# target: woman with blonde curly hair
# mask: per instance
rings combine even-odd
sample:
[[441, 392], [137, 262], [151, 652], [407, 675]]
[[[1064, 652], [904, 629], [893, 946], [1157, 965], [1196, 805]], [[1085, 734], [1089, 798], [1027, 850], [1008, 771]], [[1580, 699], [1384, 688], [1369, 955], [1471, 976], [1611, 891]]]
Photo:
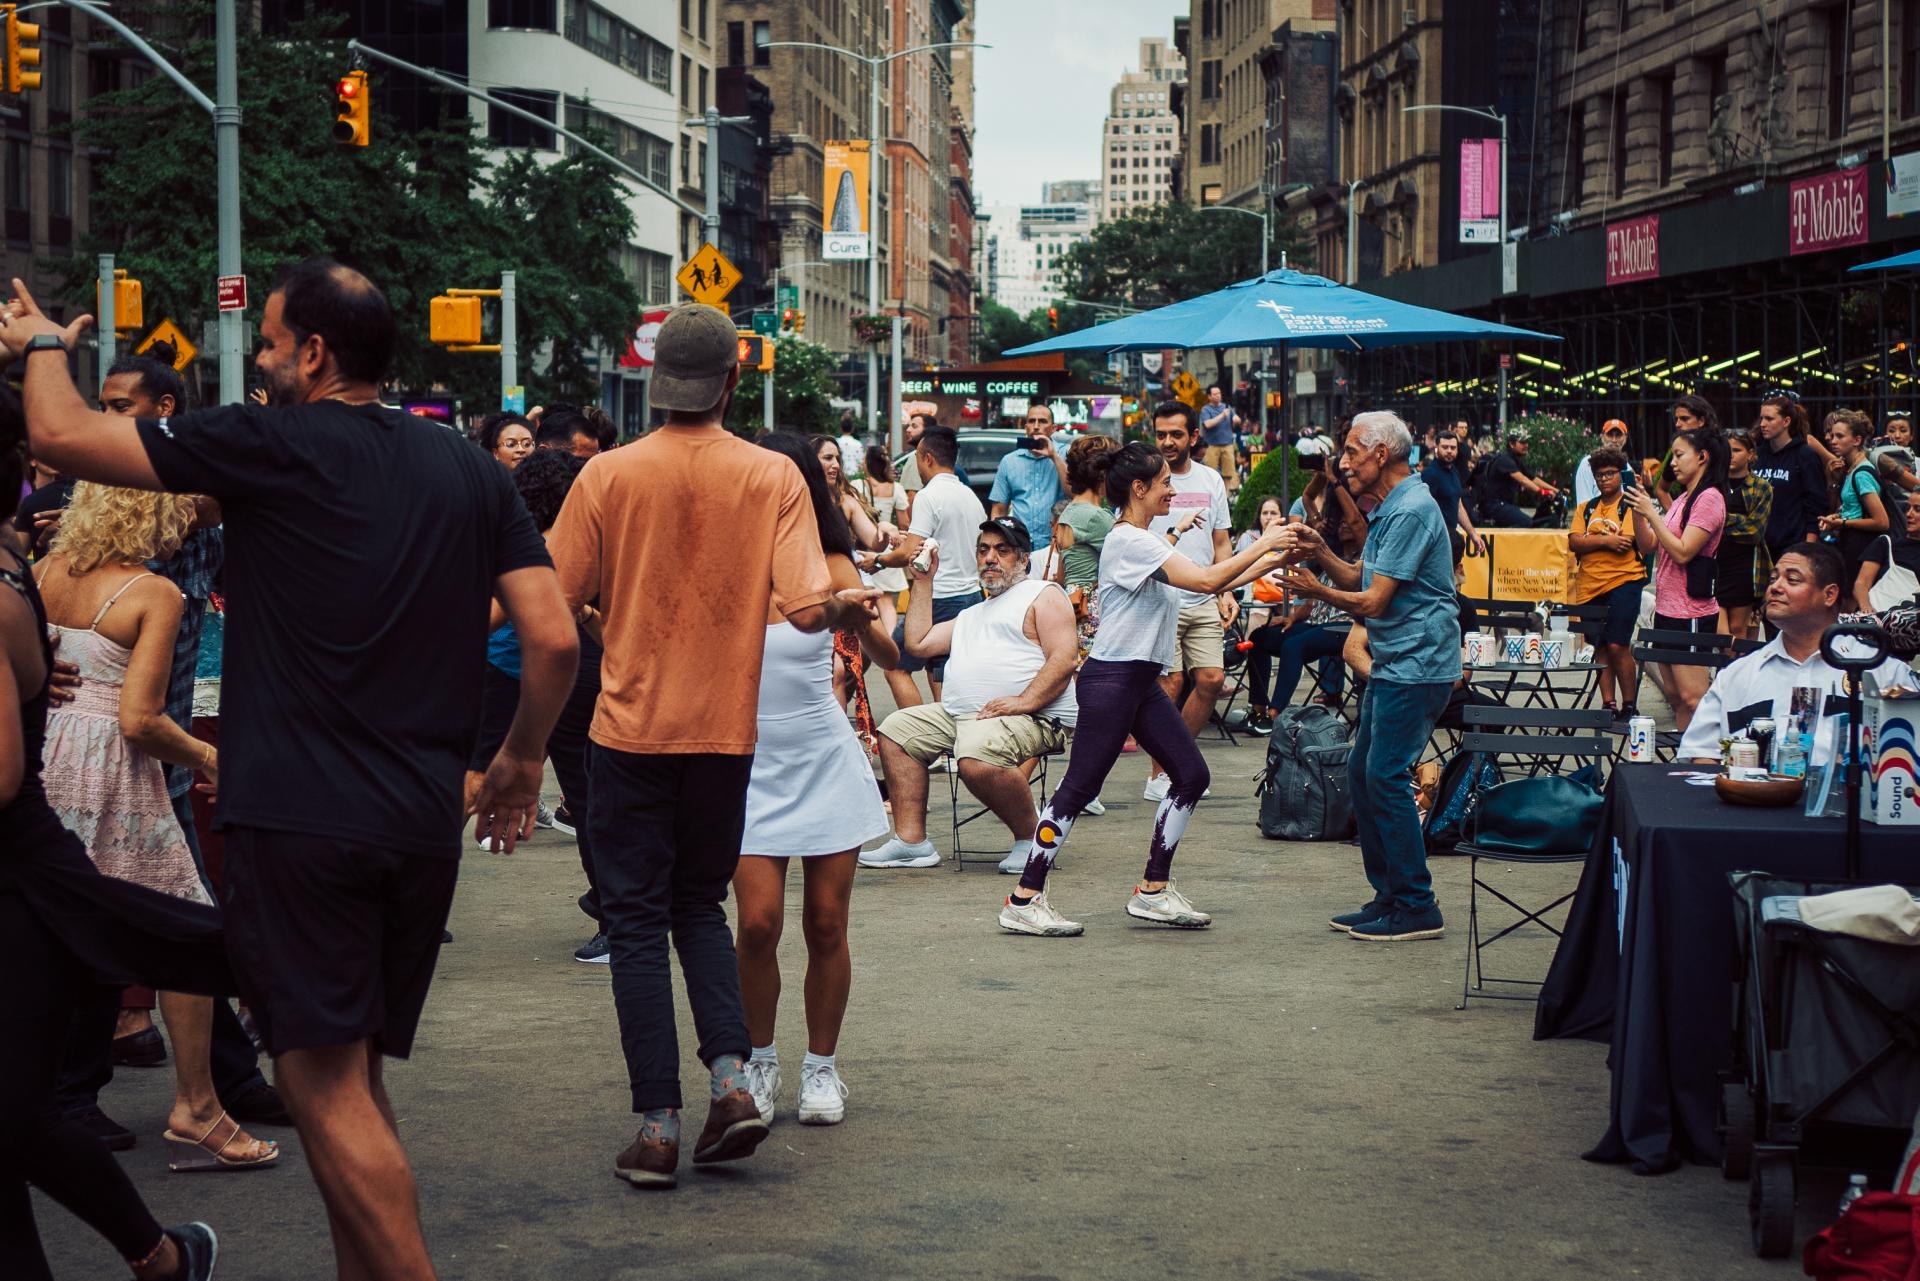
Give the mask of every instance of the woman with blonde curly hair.
[[[61, 654], [77, 665], [83, 680], [74, 699], [49, 715], [44, 757], [45, 792], [64, 825], [80, 838], [101, 873], [201, 904], [210, 902], [167, 793], [162, 762], [186, 766], [217, 783], [215, 748], [180, 729], [165, 713], [165, 695], [183, 607], [179, 590], [144, 566], [176, 552], [196, 517], [194, 498], [79, 483], [47, 557], [36, 565], [36, 576]], [[175, 1050], [176, 1093], [165, 1136], [173, 1171], [255, 1168], [278, 1160], [277, 1146], [252, 1139], [224, 1111], [215, 1092], [209, 1062], [213, 1001], [208, 997], [162, 992], [158, 1002]]]

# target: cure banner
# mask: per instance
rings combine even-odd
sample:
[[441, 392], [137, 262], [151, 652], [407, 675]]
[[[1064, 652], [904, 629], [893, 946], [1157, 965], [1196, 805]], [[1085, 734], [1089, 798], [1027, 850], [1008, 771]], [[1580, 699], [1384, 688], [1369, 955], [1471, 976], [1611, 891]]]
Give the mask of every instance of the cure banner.
[[823, 204], [825, 221], [822, 240], [822, 258], [828, 260], [865, 260], [870, 254], [870, 224], [868, 207], [870, 154], [868, 141], [826, 142], [824, 150], [824, 183]]

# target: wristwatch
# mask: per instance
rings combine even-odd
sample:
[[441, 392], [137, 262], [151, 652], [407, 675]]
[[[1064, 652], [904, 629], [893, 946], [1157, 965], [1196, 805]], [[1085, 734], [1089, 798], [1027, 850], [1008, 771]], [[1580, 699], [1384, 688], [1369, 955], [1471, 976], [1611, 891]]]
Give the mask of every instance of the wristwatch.
[[65, 355], [67, 350], [63, 341], [58, 334], [42, 333], [34, 336], [27, 342], [23, 350], [23, 355], [28, 356], [43, 350], [56, 350]]

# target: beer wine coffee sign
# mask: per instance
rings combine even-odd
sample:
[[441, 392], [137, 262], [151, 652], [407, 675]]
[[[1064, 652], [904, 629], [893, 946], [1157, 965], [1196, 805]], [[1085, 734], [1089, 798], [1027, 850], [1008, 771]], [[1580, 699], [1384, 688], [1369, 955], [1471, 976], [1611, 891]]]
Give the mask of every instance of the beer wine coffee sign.
[[1789, 224], [1789, 254], [1799, 254], [1867, 243], [1868, 237], [1868, 169], [1864, 165], [1793, 182], [1790, 189]]
[[1660, 277], [1658, 214], [1610, 224], [1606, 227], [1606, 284], [1609, 286]]

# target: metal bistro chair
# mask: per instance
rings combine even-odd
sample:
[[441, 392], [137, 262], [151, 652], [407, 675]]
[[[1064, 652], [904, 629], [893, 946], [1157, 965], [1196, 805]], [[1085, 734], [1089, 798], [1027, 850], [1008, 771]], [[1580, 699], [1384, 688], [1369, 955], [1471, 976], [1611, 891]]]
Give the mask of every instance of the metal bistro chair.
[[1232, 626], [1224, 629], [1223, 648], [1223, 669], [1228, 683], [1233, 686], [1232, 692], [1216, 702], [1209, 715], [1209, 722], [1218, 736], [1230, 746], [1237, 746], [1235, 726], [1231, 718], [1234, 709], [1246, 693], [1247, 669], [1247, 652], [1242, 647], [1250, 635], [1246, 626], [1248, 608], [1244, 603]]
[[[1605, 734], [1613, 719], [1605, 710], [1468, 706], [1462, 710], [1468, 730], [1462, 738], [1462, 751], [1533, 758], [1535, 770], [1557, 767], [1570, 758], [1589, 757], [1597, 768], [1612, 749], [1612, 739]], [[1539, 865], [1584, 862], [1587, 853], [1525, 854], [1489, 849], [1463, 839], [1454, 852], [1468, 857], [1470, 882], [1468, 941], [1461, 1001], [1455, 1008], [1463, 1011], [1474, 994], [1484, 999], [1538, 1001], [1538, 994], [1487, 991], [1487, 983], [1541, 987], [1541, 980], [1484, 976], [1481, 955], [1484, 949], [1531, 922], [1559, 938], [1563, 931], [1543, 918], [1575, 897], [1575, 886], [1540, 908], [1529, 909], [1478, 876], [1478, 861]], [[1519, 919], [1483, 940], [1480, 935], [1477, 896], [1483, 890], [1519, 914]], [[1537, 729], [1544, 733], [1513, 733], [1511, 729]]]
[[[951, 771], [947, 773], [949, 785], [952, 832], [953, 863], [955, 872], [963, 871], [969, 855], [984, 856], [990, 852], [963, 848], [961, 829], [982, 818], [996, 819], [989, 807], [982, 805], [962, 814], [962, 796], [972, 799], [960, 778], [958, 758], [953, 758]], [[1045, 753], [1035, 759], [1036, 764], [1028, 785], [1037, 789], [1036, 809], [1043, 809], [1049, 796], [1049, 759], [1055, 753]], [[991, 852], [991, 861], [997, 863], [1008, 855], [1008, 846]], [[975, 857], [974, 862], [986, 861], [985, 857]]]
[[[1646, 627], [1638, 630], [1631, 652], [1636, 664], [1633, 705], [1638, 706], [1648, 663], [1658, 663], [1667, 666], [1701, 666], [1717, 671], [1731, 663], [1739, 652], [1732, 636], [1721, 633], [1695, 633]], [[1657, 731], [1654, 740], [1656, 758], [1663, 761], [1672, 761], [1683, 737], [1682, 731]], [[1616, 746], [1613, 759], [1621, 759], [1627, 749], [1624, 733]]]

